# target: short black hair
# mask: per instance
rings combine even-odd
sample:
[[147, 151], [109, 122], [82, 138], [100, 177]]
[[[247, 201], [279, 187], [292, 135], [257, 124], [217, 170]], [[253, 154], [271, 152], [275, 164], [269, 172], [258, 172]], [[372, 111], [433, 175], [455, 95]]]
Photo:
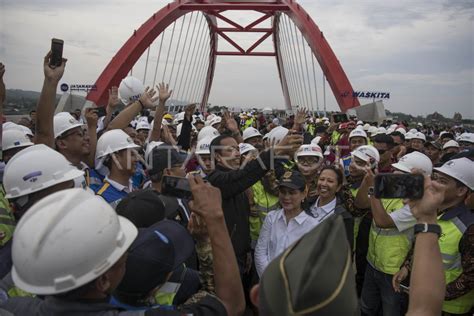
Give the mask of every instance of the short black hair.
[[396, 136], [400, 137], [402, 141], [405, 141], [405, 137], [403, 133], [402, 135], [402, 133], [398, 131], [395, 131], [390, 134], [392, 136]]
[[374, 143], [385, 143], [389, 146], [394, 146], [394, 142], [393, 138], [389, 135], [385, 134], [377, 134], [376, 136], [375, 134], [374, 140], [373, 138]]
[[211, 153], [218, 151], [217, 147], [221, 146], [222, 140], [229, 138], [233, 138], [232, 136], [228, 135], [220, 135], [218, 136], [212, 140], [210, 144], [209, 149]]

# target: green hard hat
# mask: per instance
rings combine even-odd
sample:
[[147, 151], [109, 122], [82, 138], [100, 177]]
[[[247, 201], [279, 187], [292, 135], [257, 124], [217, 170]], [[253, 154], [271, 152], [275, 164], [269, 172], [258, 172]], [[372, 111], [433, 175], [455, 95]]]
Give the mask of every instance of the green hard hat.
[[301, 238], [270, 263], [264, 273], [260, 282], [260, 292], [259, 307], [262, 315], [358, 315], [360, 310], [356, 293], [355, 278], [352, 266], [351, 253], [347, 239], [343, 221], [339, 215], [333, 215]]

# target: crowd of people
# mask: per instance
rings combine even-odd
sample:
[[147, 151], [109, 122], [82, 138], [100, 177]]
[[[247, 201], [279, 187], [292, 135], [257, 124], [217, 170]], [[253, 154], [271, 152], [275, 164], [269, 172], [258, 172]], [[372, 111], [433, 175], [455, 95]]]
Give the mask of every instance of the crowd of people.
[[[471, 315], [474, 311], [474, 134], [460, 126], [430, 126], [409, 122], [364, 122], [353, 116], [336, 123], [336, 116], [319, 117], [303, 108], [284, 120], [253, 111], [237, 113], [205, 113], [192, 104], [176, 115], [166, 112], [166, 102], [172, 94], [171, 88], [163, 82], [155, 88], [142, 87], [133, 76], [125, 78], [119, 87], [111, 87], [105, 112], [93, 107], [73, 112], [56, 112], [56, 90], [66, 68], [66, 60], [59, 66], [50, 66], [51, 52], [44, 59], [44, 82], [36, 110], [16, 123], [4, 121], [2, 128], [2, 182], [0, 200], [0, 315], [302, 315]], [[375, 193], [377, 174], [423, 175], [423, 196], [417, 199], [379, 198]], [[0, 104], [5, 100], [5, 66], [0, 63]], [[121, 88], [132, 81], [135, 86], [132, 94]], [[120, 103], [126, 104], [122, 111], [117, 110]]]

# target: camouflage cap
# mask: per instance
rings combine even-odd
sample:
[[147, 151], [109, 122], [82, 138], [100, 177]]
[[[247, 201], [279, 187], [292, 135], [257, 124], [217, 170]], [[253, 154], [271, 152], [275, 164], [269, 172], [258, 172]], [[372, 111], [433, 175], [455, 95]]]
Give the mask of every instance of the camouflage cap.
[[259, 302], [261, 315], [355, 315], [359, 313], [354, 274], [352, 266], [351, 253], [347, 240], [343, 221], [340, 216], [332, 216], [304, 236], [271, 262], [266, 269], [260, 282], [260, 297]]

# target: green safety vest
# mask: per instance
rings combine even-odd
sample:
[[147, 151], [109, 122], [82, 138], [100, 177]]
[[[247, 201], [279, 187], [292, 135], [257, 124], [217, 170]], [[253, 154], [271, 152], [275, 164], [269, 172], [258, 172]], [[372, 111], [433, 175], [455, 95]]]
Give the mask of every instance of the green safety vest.
[[[406, 257], [411, 246], [412, 239], [405, 232], [399, 232], [397, 228], [382, 229], [376, 226], [373, 220], [369, 235], [369, 244], [367, 258], [368, 262], [377, 270], [387, 274], [393, 275], [398, 272]], [[403, 207], [403, 203], [402, 199], [381, 199], [382, 203], [387, 213], [391, 213]]]
[[5, 197], [5, 192], [3, 186], [4, 185], [0, 185], [0, 247], [4, 246], [8, 241], [12, 238], [15, 227], [16, 224], [8, 201]]
[[253, 193], [253, 197], [255, 205], [253, 207], [257, 212], [259, 216], [250, 215], [249, 219], [250, 233], [252, 246], [255, 246], [259, 236], [260, 231], [266, 216], [270, 211], [275, 210], [279, 208], [279, 198], [265, 191], [263, 184], [259, 181], [251, 187]]
[[315, 133], [315, 128], [314, 124], [309, 124], [307, 128], [308, 133], [312, 134], [310, 135], [314, 137]]
[[333, 131], [331, 137], [331, 143], [332, 145], [336, 145], [339, 140], [341, 136], [341, 134], [337, 131]]
[[[442, 235], [438, 240], [443, 261], [446, 284], [450, 283], [457, 279], [463, 271], [461, 264], [461, 255], [459, 251], [459, 243], [467, 227], [459, 217], [455, 217], [448, 220], [440, 219], [444, 216], [442, 214], [438, 219], [438, 223], [441, 227], [442, 231]], [[448, 301], [444, 301], [442, 310], [445, 312], [455, 314], [461, 314], [468, 313], [474, 305], [474, 288], [466, 294], [458, 298]]]
[[181, 285], [180, 283], [171, 282], [167, 282], [160, 287], [159, 291], [155, 293], [154, 298], [155, 304], [164, 305], [173, 305], [173, 302], [176, 295]]

